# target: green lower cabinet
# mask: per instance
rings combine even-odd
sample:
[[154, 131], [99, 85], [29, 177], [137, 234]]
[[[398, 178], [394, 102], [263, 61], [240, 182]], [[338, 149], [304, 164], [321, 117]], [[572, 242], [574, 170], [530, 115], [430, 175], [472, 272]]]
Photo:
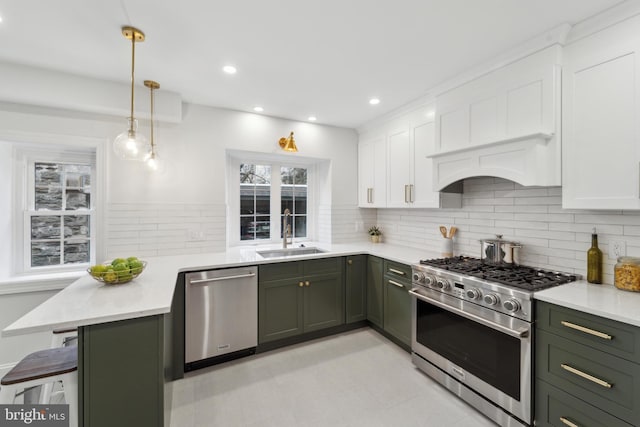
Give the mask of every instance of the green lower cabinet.
[[348, 256], [346, 260], [345, 289], [345, 323], [351, 323], [366, 320], [367, 316], [366, 303], [367, 303], [366, 292], [366, 287], [367, 255]]
[[303, 333], [303, 305], [302, 305], [304, 289], [298, 285], [303, 282], [301, 277], [297, 279], [285, 279], [259, 283], [258, 306], [258, 337], [259, 343], [271, 341], [297, 335]]
[[[265, 265], [259, 267], [258, 302], [258, 340], [259, 344], [291, 337], [305, 333], [343, 324], [345, 315], [344, 301], [343, 258], [329, 258]], [[264, 278], [271, 279], [276, 277], [280, 279], [264, 281]], [[289, 273], [293, 277], [286, 277]]]
[[344, 289], [340, 274], [332, 274], [321, 276], [311, 276], [305, 278], [305, 285], [303, 293], [304, 308], [303, 313], [304, 320], [303, 325], [303, 331], [308, 332], [340, 325], [344, 323]]
[[384, 293], [383, 282], [384, 278], [383, 259], [373, 256], [368, 256], [366, 280], [367, 308], [367, 319], [373, 324], [383, 329]]
[[411, 298], [409, 293], [410, 285], [402, 281], [385, 276], [384, 287], [384, 330], [395, 337], [406, 345], [411, 345]]
[[537, 381], [536, 386], [535, 425], [544, 427], [561, 426], [569, 426], [573, 425], [578, 426], [603, 427], [631, 427], [632, 425], [625, 422], [584, 401], [573, 396], [558, 388], [552, 386], [543, 381]]
[[582, 426], [640, 426], [640, 331], [637, 327], [548, 303], [537, 301], [536, 313], [535, 370], [536, 375], [535, 396], [536, 425], [551, 426], [577, 425]]
[[165, 425], [164, 402], [164, 315], [159, 315], [79, 327], [78, 362], [79, 384], [79, 425], [86, 427], [156, 427]]

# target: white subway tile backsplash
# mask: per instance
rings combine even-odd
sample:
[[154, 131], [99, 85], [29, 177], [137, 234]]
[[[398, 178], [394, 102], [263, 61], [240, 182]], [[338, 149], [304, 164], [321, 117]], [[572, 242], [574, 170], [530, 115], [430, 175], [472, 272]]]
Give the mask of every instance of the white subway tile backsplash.
[[[106, 222], [107, 226], [106, 239], [107, 244], [106, 253], [107, 257], [122, 256], [128, 254], [140, 256], [149, 256], [175, 254], [187, 254], [222, 251], [226, 248], [226, 205], [201, 204], [151, 203], [143, 204], [113, 203], [108, 206]], [[190, 231], [202, 232], [203, 240], [191, 240]]]
[[497, 178], [483, 177], [464, 180], [463, 185], [464, 190], [461, 210], [431, 209], [377, 209], [377, 221], [383, 228], [386, 242], [439, 252], [442, 242], [438, 227], [456, 225], [459, 230], [454, 242], [454, 253], [475, 256], [480, 256], [480, 239], [493, 238], [495, 234], [502, 234], [504, 238], [522, 243], [521, 263], [537, 267], [586, 275], [586, 253], [591, 243], [591, 229], [596, 226], [599, 237], [599, 246], [603, 252], [604, 278], [605, 283], [612, 283], [615, 260], [608, 258], [609, 243], [613, 240], [626, 242], [627, 256], [640, 256], [640, 212], [616, 210], [562, 210], [562, 187], [539, 187], [527, 188], [513, 182]]

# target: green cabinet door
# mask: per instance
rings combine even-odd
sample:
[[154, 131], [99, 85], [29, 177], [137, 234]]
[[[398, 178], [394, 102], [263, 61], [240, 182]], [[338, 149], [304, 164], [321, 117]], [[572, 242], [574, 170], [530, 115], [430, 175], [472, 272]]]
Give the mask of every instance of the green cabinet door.
[[79, 425], [87, 427], [154, 427], [163, 426], [165, 413], [164, 374], [166, 368], [164, 357], [164, 315], [144, 317], [79, 327], [78, 361]]
[[411, 345], [411, 298], [408, 292], [411, 287], [402, 281], [385, 276], [384, 285], [384, 330], [398, 339], [406, 345]]
[[303, 318], [304, 316], [303, 328], [304, 332], [309, 332], [330, 327], [337, 326], [344, 323], [344, 288], [340, 273], [332, 273], [334, 274], [310, 276], [305, 277], [303, 297]]
[[383, 329], [383, 299], [384, 295], [383, 284], [383, 259], [373, 256], [368, 256], [366, 280], [367, 308], [367, 319], [373, 324]]
[[346, 323], [351, 323], [366, 320], [366, 283], [367, 255], [347, 256], [346, 263], [346, 277], [345, 284], [346, 290], [345, 294], [346, 318]]
[[296, 335], [303, 332], [303, 306], [302, 301], [304, 288], [302, 278], [292, 278], [259, 283], [258, 300], [258, 342], [262, 343]]

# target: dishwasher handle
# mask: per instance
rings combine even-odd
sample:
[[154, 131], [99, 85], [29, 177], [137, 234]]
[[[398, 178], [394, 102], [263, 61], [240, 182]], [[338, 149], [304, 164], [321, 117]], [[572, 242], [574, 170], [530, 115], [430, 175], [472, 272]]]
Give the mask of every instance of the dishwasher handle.
[[252, 272], [250, 273], [237, 275], [223, 276], [219, 277], [202, 279], [192, 280], [188, 281], [190, 285], [199, 285], [207, 283], [228, 280], [237, 279], [241, 278], [254, 277], [256, 274]]

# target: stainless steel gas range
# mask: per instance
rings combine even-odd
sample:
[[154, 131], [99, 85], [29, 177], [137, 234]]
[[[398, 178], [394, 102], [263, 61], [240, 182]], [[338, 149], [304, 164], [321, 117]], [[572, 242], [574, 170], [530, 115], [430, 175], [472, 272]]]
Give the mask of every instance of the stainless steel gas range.
[[412, 267], [412, 355], [413, 363], [420, 369], [502, 426], [515, 426], [532, 425], [532, 397], [533, 291], [577, 280], [577, 275], [548, 271], [522, 266], [488, 264], [479, 259], [466, 257], [455, 257], [422, 261]]

